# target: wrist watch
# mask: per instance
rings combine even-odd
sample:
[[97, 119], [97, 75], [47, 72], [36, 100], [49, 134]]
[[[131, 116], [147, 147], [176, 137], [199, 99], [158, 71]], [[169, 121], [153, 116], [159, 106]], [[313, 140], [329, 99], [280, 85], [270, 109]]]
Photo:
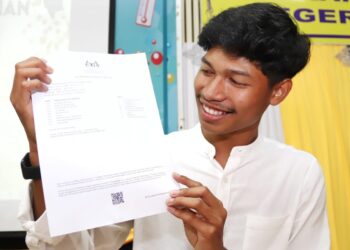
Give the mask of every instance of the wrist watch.
[[26, 153], [22, 160], [21, 161], [21, 167], [23, 178], [27, 180], [30, 179], [35, 179], [33, 180], [40, 179], [41, 179], [40, 168], [39, 166], [32, 166], [31, 161], [30, 163], [29, 153]]

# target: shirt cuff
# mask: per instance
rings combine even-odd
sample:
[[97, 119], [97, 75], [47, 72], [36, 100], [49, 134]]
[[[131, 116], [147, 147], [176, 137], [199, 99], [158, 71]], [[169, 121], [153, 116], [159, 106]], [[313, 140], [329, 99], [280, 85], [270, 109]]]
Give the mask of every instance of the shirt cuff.
[[50, 237], [46, 210], [35, 222], [32, 206], [32, 182], [29, 182], [28, 186], [25, 193], [24, 197], [21, 201], [19, 207], [18, 218], [20, 223], [27, 233], [26, 236], [26, 242], [27, 246], [34, 249], [39, 248], [46, 244], [55, 245], [59, 243], [65, 236]]

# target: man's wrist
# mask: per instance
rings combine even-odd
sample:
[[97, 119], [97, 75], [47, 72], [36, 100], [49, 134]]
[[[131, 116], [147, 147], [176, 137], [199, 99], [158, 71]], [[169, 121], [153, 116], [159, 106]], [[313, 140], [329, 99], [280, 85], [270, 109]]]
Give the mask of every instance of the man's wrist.
[[26, 153], [24, 157], [22, 158], [21, 162], [21, 166], [22, 174], [24, 179], [32, 179], [34, 180], [41, 179], [41, 176], [40, 169], [39, 165], [32, 165], [32, 163], [30, 157], [30, 153]]
[[39, 159], [38, 152], [36, 151], [30, 151], [29, 154], [29, 158], [32, 166], [37, 167], [39, 167], [40, 163], [39, 165]]

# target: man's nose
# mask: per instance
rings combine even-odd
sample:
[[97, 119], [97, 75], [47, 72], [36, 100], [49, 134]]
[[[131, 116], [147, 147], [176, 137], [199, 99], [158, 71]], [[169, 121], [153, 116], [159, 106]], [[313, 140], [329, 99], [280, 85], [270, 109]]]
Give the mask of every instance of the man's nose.
[[219, 76], [216, 76], [212, 79], [211, 79], [204, 88], [202, 93], [205, 99], [209, 100], [210, 101], [221, 101], [225, 99], [225, 87], [224, 80], [223, 78]]

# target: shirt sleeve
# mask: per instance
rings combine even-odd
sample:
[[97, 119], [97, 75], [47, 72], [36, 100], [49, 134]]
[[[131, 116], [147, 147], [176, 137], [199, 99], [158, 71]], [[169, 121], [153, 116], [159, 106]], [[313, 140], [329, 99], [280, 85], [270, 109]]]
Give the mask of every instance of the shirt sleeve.
[[323, 174], [318, 162], [315, 160], [308, 170], [305, 179], [301, 193], [298, 207], [295, 218], [293, 227], [287, 250], [330, 250], [330, 238], [327, 214], [326, 205], [326, 194]]
[[132, 221], [122, 223], [84, 231], [73, 233], [55, 237], [50, 237], [46, 212], [44, 212], [35, 222], [33, 216], [31, 196], [31, 182], [28, 187], [25, 195], [21, 202], [19, 209], [18, 218], [22, 226], [26, 232], [26, 243], [29, 249], [36, 250], [52, 250], [81, 249], [83, 250], [88, 249], [105, 250], [114, 249], [112, 250], [118, 249], [122, 246], [133, 224]]

